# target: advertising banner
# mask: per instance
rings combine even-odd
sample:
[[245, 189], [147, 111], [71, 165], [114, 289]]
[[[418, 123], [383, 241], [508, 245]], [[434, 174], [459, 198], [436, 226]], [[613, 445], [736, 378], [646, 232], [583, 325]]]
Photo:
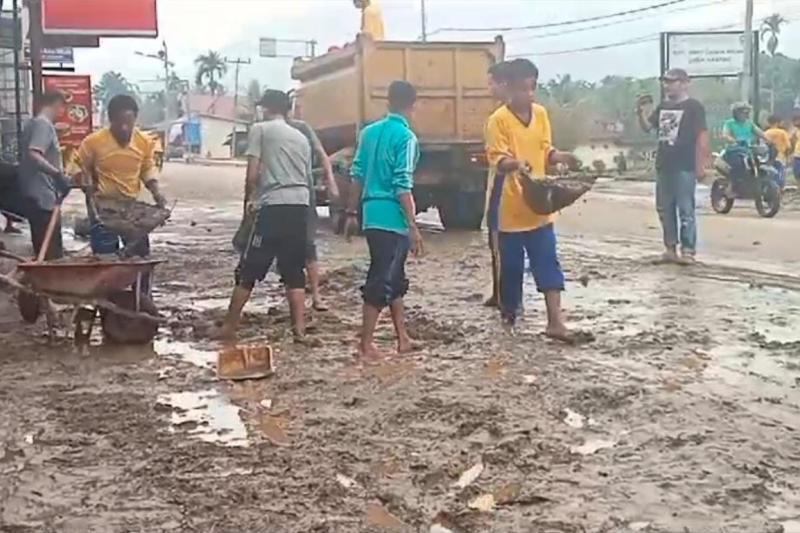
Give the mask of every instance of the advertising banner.
[[45, 91], [59, 91], [64, 94], [67, 102], [64, 112], [56, 119], [55, 126], [62, 146], [78, 147], [84, 138], [93, 132], [92, 115], [92, 93], [91, 80], [89, 76], [73, 75], [45, 75], [43, 79]]
[[87, 35], [105, 37], [157, 37], [157, 20], [156, 0], [42, 0], [43, 29], [45, 34], [58, 34]]

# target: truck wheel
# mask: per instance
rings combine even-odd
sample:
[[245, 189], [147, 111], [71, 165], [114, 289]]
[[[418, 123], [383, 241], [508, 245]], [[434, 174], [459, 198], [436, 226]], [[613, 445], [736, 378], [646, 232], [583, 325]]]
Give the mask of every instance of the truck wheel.
[[456, 229], [467, 230], [480, 230], [484, 215], [485, 205], [485, 193], [481, 192], [454, 192], [440, 198], [437, 206], [439, 211], [441, 222], [446, 230], [452, 230]]

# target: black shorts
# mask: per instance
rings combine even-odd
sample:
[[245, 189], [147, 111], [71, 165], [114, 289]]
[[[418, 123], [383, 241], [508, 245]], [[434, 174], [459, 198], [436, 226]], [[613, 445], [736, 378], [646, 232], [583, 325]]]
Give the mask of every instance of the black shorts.
[[[39, 208], [36, 204], [31, 203], [26, 213], [30, 228], [31, 238], [34, 253], [38, 256], [44, 241], [51, 217], [53, 212]], [[49, 246], [45, 256], [45, 260], [54, 260], [62, 258], [64, 254], [62, 235], [61, 219], [60, 215], [56, 222]]]
[[370, 264], [366, 283], [362, 288], [363, 299], [368, 305], [381, 309], [388, 305], [395, 300], [402, 297], [407, 293], [409, 286], [405, 271], [405, 265], [410, 247], [410, 241], [407, 235], [381, 230], [367, 229], [365, 233], [370, 253]]
[[285, 286], [290, 289], [303, 289], [305, 285], [305, 268], [308, 215], [308, 207], [303, 205], [277, 205], [261, 207], [255, 217], [252, 231], [245, 250], [242, 254], [235, 274], [237, 286], [252, 289], [256, 282], [261, 281], [265, 278], [273, 263], [277, 259], [279, 273]]

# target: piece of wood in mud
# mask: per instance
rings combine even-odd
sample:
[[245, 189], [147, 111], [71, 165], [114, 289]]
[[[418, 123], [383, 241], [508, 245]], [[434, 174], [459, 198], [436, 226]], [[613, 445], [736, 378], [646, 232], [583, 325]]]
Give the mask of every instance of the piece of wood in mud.
[[366, 508], [365, 517], [368, 524], [379, 529], [383, 532], [391, 532], [404, 533], [412, 531], [411, 527], [392, 514], [381, 505], [377, 503], [369, 503]]
[[291, 440], [283, 428], [286, 423], [282, 418], [266, 415], [260, 418], [259, 427], [264, 436], [274, 444], [278, 446], [291, 446]]

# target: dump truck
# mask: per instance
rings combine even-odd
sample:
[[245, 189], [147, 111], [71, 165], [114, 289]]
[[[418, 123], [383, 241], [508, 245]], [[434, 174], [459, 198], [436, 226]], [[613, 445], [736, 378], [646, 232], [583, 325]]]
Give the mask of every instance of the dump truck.
[[[349, 167], [361, 128], [384, 117], [387, 110], [389, 84], [399, 79], [412, 83], [418, 91], [418, 103], [412, 126], [420, 141], [421, 156], [415, 177], [414, 196], [419, 212], [436, 207], [445, 229], [480, 229], [484, 213], [488, 166], [485, 155], [483, 136], [485, 122], [497, 106], [487, 87], [487, 70], [495, 63], [503, 60], [505, 47], [501, 36], [490, 42], [418, 42], [376, 41], [362, 33], [354, 43], [315, 58], [294, 60], [291, 77], [301, 83], [295, 93], [295, 116], [309, 123], [316, 131], [325, 149], [332, 157], [343, 199], [349, 184]], [[332, 217], [339, 218], [343, 209], [341, 201], [331, 206]]]

